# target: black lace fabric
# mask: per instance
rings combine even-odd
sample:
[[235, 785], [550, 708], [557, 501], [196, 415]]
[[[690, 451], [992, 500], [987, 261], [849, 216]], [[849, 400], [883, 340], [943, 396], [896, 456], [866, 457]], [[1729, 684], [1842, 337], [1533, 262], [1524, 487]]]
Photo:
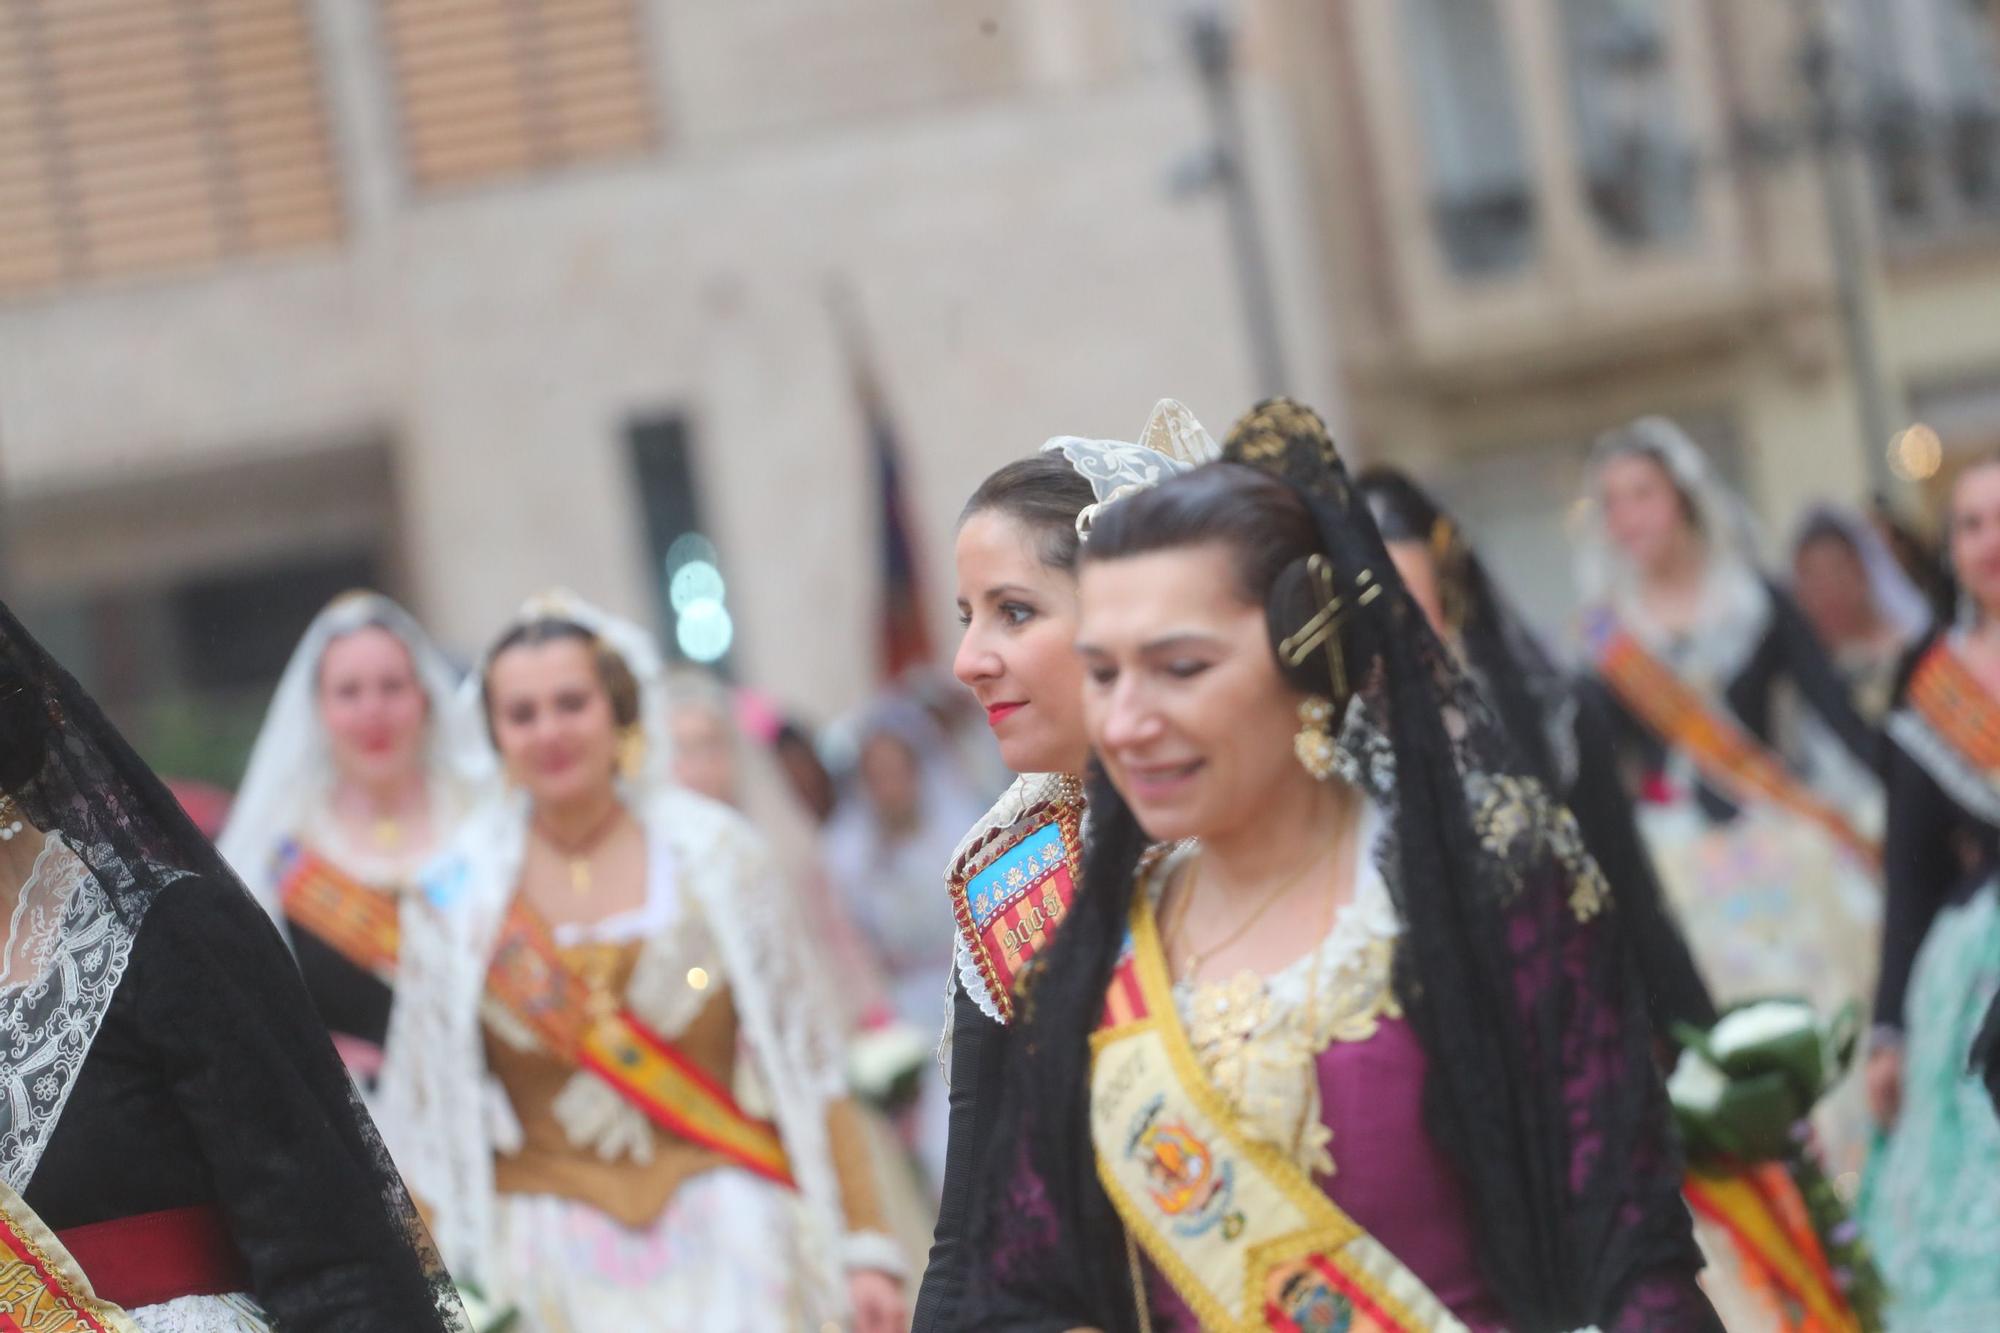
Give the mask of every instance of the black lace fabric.
[[[458, 1298], [417, 1212], [312, 1008], [284, 943], [226, 864], [78, 684], [0, 605], [0, 789], [8, 798], [9, 872], [0, 878], [9, 923], [0, 1006], [0, 1174], [56, 1227], [194, 1203], [218, 1204], [252, 1276], [252, 1294], [285, 1330], [456, 1330], [466, 1327]], [[16, 841], [40, 848], [30, 868]]]
[[[1404, 930], [1395, 970], [1397, 994], [1428, 1058], [1425, 1125], [1464, 1180], [1482, 1273], [1516, 1333], [1693, 1333], [1721, 1328], [1696, 1282], [1701, 1261], [1680, 1191], [1682, 1171], [1638, 977], [1617, 937], [1619, 909], [1568, 810], [1552, 796], [1399, 582], [1375, 525], [1316, 415], [1279, 399], [1239, 421], [1219, 466], [1251, 467], [1282, 479], [1309, 511], [1321, 551], [1350, 586], [1366, 570], [1385, 590], [1344, 620], [1340, 647], [1356, 693], [1341, 741], [1344, 775], [1371, 794], [1393, 826], [1383, 869]], [[1114, 788], [1100, 776], [1090, 792], [1093, 826], [1081, 890], [1068, 923], [1031, 972], [999, 1082], [1002, 1104], [980, 1186], [970, 1327], [997, 1329], [1099, 1327], [1110, 1333], [1139, 1327], [1123, 1228], [1097, 1180], [1088, 1128], [1088, 1041], [1122, 938], [1144, 836]], [[1281, 577], [1267, 602], [1274, 643], [1317, 609], [1304, 578]], [[1143, 524], [1185, 478], [1110, 510], [1091, 540], [1113, 541], [1119, 524]], [[1301, 689], [1330, 693], [1323, 666], [1317, 679], [1293, 678]]]

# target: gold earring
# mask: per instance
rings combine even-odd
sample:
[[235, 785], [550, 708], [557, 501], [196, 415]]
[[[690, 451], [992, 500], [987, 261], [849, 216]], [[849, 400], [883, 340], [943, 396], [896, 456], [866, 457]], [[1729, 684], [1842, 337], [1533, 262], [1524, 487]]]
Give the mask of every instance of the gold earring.
[[629, 781], [637, 779], [643, 770], [646, 756], [646, 737], [641, 726], [635, 722], [622, 730], [617, 749], [617, 764], [620, 775]]
[[1294, 752], [1300, 763], [1315, 780], [1324, 781], [1331, 777], [1336, 769], [1338, 751], [1332, 728], [1334, 705], [1328, 699], [1318, 696], [1309, 696], [1299, 704], [1300, 729], [1294, 739]]

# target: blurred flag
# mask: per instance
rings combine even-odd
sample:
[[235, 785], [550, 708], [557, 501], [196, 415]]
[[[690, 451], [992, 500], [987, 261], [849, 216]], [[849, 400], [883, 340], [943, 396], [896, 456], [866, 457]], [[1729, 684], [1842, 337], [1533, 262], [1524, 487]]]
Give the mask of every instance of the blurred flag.
[[936, 658], [925, 613], [926, 602], [915, 538], [903, 486], [900, 442], [851, 301], [835, 289], [830, 299], [867, 429], [877, 493], [882, 585], [878, 610], [878, 663], [883, 681], [895, 682], [913, 667], [928, 664]]

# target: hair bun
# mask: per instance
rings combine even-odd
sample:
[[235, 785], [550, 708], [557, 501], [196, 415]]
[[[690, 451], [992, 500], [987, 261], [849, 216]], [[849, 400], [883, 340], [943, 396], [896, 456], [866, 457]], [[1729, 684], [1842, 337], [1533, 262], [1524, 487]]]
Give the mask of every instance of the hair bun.
[[1224, 460], [1245, 464], [1273, 474], [1303, 490], [1344, 499], [1347, 488], [1345, 465], [1323, 420], [1314, 410], [1288, 397], [1274, 397], [1258, 403], [1230, 428], [1223, 451]]

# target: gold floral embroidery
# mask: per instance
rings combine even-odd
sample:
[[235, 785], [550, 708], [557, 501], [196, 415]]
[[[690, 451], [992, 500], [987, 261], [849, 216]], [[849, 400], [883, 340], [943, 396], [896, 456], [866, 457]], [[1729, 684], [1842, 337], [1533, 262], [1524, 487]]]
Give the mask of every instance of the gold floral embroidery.
[[[1208, 1077], [1254, 1136], [1282, 1150], [1304, 1170], [1323, 1176], [1333, 1175], [1332, 1132], [1323, 1121], [1316, 1055], [1330, 1043], [1367, 1041], [1377, 1033], [1382, 1019], [1402, 1016], [1392, 985], [1395, 942], [1389, 938], [1370, 938], [1321, 973], [1309, 1013], [1305, 1004], [1287, 1005], [1273, 994], [1270, 981], [1246, 970], [1227, 980], [1193, 988], [1186, 1001], [1189, 1040]], [[1316, 954], [1309, 965], [1326, 969], [1328, 964]]]
[[1483, 848], [1506, 866], [1532, 865], [1547, 854], [1562, 865], [1570, 880], [1569, 906], [1579, 922], [1589, 921], [1602, 911], [1610, 895], [1608, 883], [1586, 845], [1571, 810], [1551, 798], [1537, 779], [1509, 774], [1479, 774], [1468, 780], [1467, 793], [1473, 807], [1473, 822]]

